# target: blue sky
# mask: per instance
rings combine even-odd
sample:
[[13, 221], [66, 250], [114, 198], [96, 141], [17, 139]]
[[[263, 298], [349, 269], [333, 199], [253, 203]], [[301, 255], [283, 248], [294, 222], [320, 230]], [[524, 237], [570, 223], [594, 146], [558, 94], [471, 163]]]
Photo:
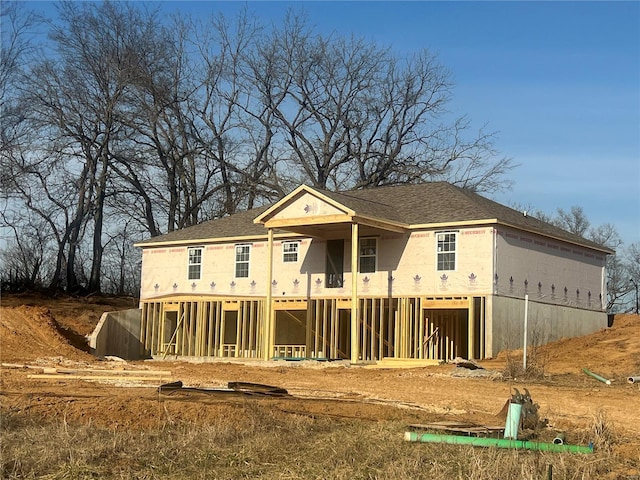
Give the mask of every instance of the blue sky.
[[280, 22], [288, 8], [302, 9], [320, 32], [360, 36], [401, 53], [409, 53], [425, 48], [437, 53], [441, 63], [450, 70], [455, 83], [454, 99], [448, 108], [457, 115], [467, 114], [476, 129], [486, 125], [487, 130], [498, 132], [496, 146], [503, 155], [512, 158], [519, 166], [508, 175], [514, 183], [512, 190], [493, 196], [501, 203], [531, 207], [553, 215], [559, 207], [568, 210], [574, 205], [582, 207], [593, 226], [612, 223], [627, 245], [640, 240], [640, 2], [245, 2], [165, 2], [161, 6], [168, 11], [178, 10], [201, 17], [220, 12], [230, 16], [246, 5], [265, 22]]
[[[323, 32], [362, 36], [381, 45], [389, 45], [400, 54], [427, 48], [437, 53], [440, 61], [450, 69], [456, 85], [450, 110], [457, 114], [468, 114], [476, 128], [486, 125], [488, 130], [498, 132], [497, 148], [520, 165], [509, 176], [514, 182], [513, 190], [494, 196], [501, 203], [529, 206], [550, 213], [576, 205], [582, 207], [594, 226], [612, 222], [627, 244], [640, 241], [640, 3], [636, 2], [350, 2], [247, 2], [249, 8], [265, 21], [279, 21], [288, 8], [304, 9], [313, 25]], [[220, 11], [230, 15], [246, 4], [242, 2], [165, 2], [164, 7], [203, 15]]]

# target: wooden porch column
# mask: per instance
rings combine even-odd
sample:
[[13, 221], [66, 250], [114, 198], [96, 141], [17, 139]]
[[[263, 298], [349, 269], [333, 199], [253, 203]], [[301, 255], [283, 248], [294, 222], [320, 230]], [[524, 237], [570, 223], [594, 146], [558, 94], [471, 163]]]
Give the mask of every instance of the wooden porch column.
[[357, 276], [358, 268], [358, 223], [352, 223], [352, 229], [351, 268], [352, 273], [351, 314], [351, 363], [357, 363], [359, 356], [358, 320], [357, 315], [358, 300], [357, 289], [358, 278]]
[[472, 296], [469, 297], [468, 314], [468, 359], [471, 360], [475, 358], [474, 346], [475, 344], [475, 320], [474, 297]]
[[268, 360], [272, 357], [274, 335], [272, 317], [272, 292], [273, 270], [273, 229], [269, 228], [268, 231], [268, 247], [267, 245], [268, 255], [267, 282], [266, 289], [266, 298], [263, 316], [263, 356], [264, 360]]

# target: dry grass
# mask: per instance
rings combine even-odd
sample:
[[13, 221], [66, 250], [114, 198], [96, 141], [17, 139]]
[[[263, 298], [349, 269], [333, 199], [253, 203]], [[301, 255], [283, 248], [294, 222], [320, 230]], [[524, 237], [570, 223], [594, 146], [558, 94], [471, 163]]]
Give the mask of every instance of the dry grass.
[[545, 368], [548, 362], [548, 357], [539, 346], [533, 345], [528, 347], [527, 356], [526, 369], [523, 364], [522, 352], [506, 351], [505, 368], [503, 373], [503, 377], [509, 379], [534, 380], [539, 380], [545, 378]]
[[138, 431], [100, 428], [90, 425], [71, 424], [62, 419], [46, 421], [17, 414], [4, 414], [2, 419], [1, 474], [6, 479], [46, 478], [51, 479], [309, 479], [456, 479], [475, 480], [505, 478], [532, 479], [547, 478], [548, 465], [553, 465], [554, 477], [566, 479], [602, 478], [617, 468], [608, 448], [615, 442], [615, 435], [608, 426], [604, 414], [595, 417], [592, 430], [584, 434], [592, 437], [601, 450], [591, 455], [488, 449], [449, 445], [408, 443], [403, 440], [404, 425], [391, 422], [347, 421], [290, 414], [258, 405], [246, 404], [241, 422], [234, 416], [221, 415], [215, 422], [205, 424], [179, 423], [168, 419], [160, 429]]

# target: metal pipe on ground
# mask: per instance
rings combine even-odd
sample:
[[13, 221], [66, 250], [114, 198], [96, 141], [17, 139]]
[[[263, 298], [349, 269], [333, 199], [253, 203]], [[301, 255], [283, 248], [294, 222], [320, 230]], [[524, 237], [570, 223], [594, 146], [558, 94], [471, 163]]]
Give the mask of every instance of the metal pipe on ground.
[[628, 383], [632, 384], [639, 383], [640, 383], [640, 376], [631, 376], [629, 377], [628, 378]]
[[597, 374], [596, 374], [585, 368], [582, 369], [584, 373], [607, 385], [611, 385], [611, 380], [605, 378]]
[[593, 446], [584, 446], [548, 443], [506, 439], [473, 437], [411, 432], [406, 431], [404, 435], [405, 441], [428, 443], [440, 443], [460, 445], [467, 445], [483, 447], [492, 447], [510, 449], [518, 449], [564, 453], [593, 453]]

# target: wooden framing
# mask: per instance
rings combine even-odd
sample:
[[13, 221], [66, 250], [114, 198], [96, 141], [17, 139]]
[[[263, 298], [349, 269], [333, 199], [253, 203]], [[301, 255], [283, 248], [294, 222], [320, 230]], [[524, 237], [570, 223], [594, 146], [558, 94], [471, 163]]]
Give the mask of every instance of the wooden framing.
[[256, 358], [260, 356], [263, 348], [264, 338], [263, 314], [265, 301], [261, 299], [237, 299], [206, 297], [142, 302], [141, 338], [145, 351], [152, 355], [160, 355], [164, 357], [168, 355], [202, 357], [231, 357]]
[[359, 297], [353, 303], [351, 297], [271, 299], [271, 307], [267, 308], [267, 298], [240, 298], [205, 296], [190, 297], [186, 296], [142, 301], [141, 338], [145, 351], [154, 356], [176, 356], [238, 358], [266, 358], [283, 357], [325, 359], [347, 359], [368, 364], [388, 358], [401, 359], [450, 360], [458, 356], [472, 358], [484, 355], [485, 297]]

